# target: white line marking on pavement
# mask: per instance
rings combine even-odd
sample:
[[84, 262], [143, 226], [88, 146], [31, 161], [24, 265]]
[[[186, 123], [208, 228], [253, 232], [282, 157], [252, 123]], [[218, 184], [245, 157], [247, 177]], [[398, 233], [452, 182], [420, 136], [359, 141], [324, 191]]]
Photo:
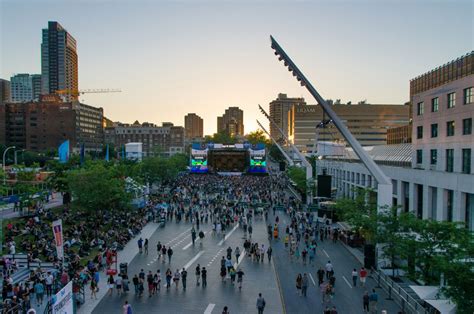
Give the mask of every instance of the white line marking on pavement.
[[327, 252], [323, 249], [322, 250], [327, 257], [329, 258], [329, 256]]
[[314, 279], [311, 273], [309, 273], [310, 278], [314, 286], [315, 285], [316, 287], [316, 284]]
[[211, 314], [215, 306], [215, 304], [210, 303], [207, 307], [205, 311], [204, 310], [204, 314]]
[[[189, 248], [192, 244], [192, 240], [191, 242], [187, 244], [187, 245], [183, 247], [183, 250], [185, 250]], [[204, 235], [208, 232], [206, 231], [202, 233], [204, 233]]]
[[218, 244], [218, 246], [221, 246], [224, 242], [224, 241], [230, 237], [232, 233], [236, 230], [239, 225], [240, 224], [236, 224], [236, 226], [224, 237], [225, 238], [221, 240]]
[[184, 266], [183, 266], [186, 270], [201, 256], [204, 252], [204, 250], [201, 251], [194, 257]]
[[188, 229], [183, 232], [179, 234], [174, 238], [169, 241], [165, 244], [167, 246], [174, 242], [175, 241], [183, 235], [191, 230], [193, 228], [190, 228]]
[[342, 277], [347, 284], [350, 288], [353, 288], [351, 284], [349, 282], [345, 277], [346, 276], [342, 276]]

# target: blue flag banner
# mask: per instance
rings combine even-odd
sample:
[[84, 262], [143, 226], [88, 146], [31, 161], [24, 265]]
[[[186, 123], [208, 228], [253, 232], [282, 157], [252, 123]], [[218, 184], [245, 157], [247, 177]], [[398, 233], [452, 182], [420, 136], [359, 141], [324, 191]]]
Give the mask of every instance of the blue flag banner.
[[84, 143], [81, 144], [80, 157], [80, 164], [82, 165], [84, 164], [85, 156], [85, 147]]
[[66, 140], [60, 145], [58, 149], [59, 161], [61, 163], [65, 163], [68, 161], [69, 157], [69, 140]]
[[109, 161], [109, 144], [107, 144], [106, 147], [106, 151], [105, 160], [108, 161]]

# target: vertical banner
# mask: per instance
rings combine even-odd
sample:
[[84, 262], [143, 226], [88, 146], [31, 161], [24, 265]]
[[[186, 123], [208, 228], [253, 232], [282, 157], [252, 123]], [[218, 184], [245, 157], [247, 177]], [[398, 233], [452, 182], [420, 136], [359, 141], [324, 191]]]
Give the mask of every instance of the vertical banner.
[[85, 147], [84, 143], [81, 144], [80, 155], [80, 164], [83, 165], [85, 160]]
[[68, 161], [69, 157], [69, 140], [66, 140], [60, 145], [58, 149], [59, 161], [61, 163], [65, 163]]
[[71, 280], [67, 285], [62, 288], [53, 298], [52, 314], [74, 314], [74, 302], [72, 284]]
[[109, 161], [109, 144], [106, 145], [106, 149], [105, 160], [108, 161]]
[[62, 221], [60, 218], [59, 220], [53, 221], [53, 234], [54, 236], [57, 253], [58, 259], [62, 260], [63, 258], [63, 238], [62, 225]]

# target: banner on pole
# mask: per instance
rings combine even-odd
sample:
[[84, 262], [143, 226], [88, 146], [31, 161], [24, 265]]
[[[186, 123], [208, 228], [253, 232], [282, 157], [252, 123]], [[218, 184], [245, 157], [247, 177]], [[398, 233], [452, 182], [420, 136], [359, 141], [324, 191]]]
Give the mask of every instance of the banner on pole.
[[72, 284], [71, 280], [67, 285], [60, 290], [53, 298], [52, 314], [74, 314], [74, 302]]
[[62, 260], [64, 256], [63, 255], [63, 238], [62, 221], [60, 218], [59, 220], [53, 221], [53, 234], [54, 236], [57, 253], [58, 259]]
[[61, 163], [66, 163], [69, 159], [69, 144], [70, 144], [69, 140], [66, 140], [60, 145], [58, 149], [59, 161]]

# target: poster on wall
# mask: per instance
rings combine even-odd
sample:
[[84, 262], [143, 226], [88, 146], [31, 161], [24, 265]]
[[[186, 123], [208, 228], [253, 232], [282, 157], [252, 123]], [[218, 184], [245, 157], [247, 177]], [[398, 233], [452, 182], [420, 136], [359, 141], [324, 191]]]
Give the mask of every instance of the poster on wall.
[[52, 314], [74, 314], [74, 302], [72, 284], [71, 280], [67, 285], [60, 290], [53, 298]]
[[57, 253], [58, 259], [62, 260], [64, 256], [63, 251], [63, 238], [62, 225], [62, 221], [60, 218], [59, 220], [53, 221], [53, 234], [54, 236]]

